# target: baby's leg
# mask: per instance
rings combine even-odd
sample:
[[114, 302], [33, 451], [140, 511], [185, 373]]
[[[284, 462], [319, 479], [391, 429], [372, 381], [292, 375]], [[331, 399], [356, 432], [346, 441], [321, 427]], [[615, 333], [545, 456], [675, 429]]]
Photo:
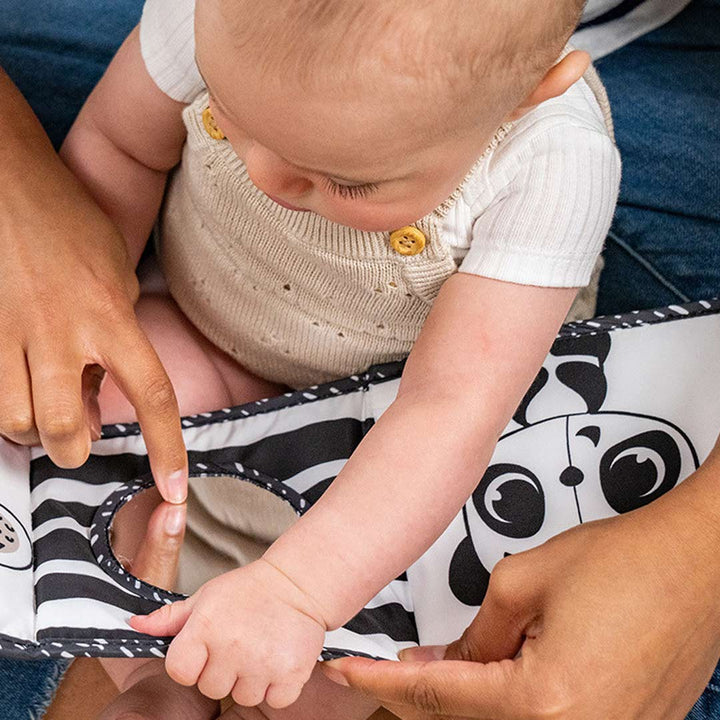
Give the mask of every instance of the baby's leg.
[[[244, 403], [286, 392], [286, 387], [259, 378], [243, 368], [224, 352], [215, 346], [192, 325], [169, 295], [152, 293], [141, 296], [136, 306], [136, 314], [140, 325], [148, 337], [166, 370], [175, 390], [181, 415], [189, 415]], [[111, 377], [106, 377], [100, 392], [99, 401], [103, 423], [131, 422], [136, 419], [135, 410], [122, 394]]]

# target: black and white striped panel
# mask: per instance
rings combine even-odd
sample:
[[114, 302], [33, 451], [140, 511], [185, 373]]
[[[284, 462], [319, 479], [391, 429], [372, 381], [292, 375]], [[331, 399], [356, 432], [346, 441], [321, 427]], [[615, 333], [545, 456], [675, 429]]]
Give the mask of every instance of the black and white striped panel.
[[[81, 470], [61, 471], [39, 452], [32, 465], [33, 511], [37, 520], [36, 537], [38, 637], [47, 653], [55, 654], [74, 618], [82, 617], [95, 628], [90, 634], [108, 636], [127, 632], [125, 623], [130, 614], [149, 611], [178, 597], [128, 576], [109, 553], [106, 528], [119, 504], [150, 483], [141, 441], [132, 426], [121, 429], [114, 425], [109, 437], [96, 443], [90, 460]], [[324, 387], [317, 396], [310, 391], [285, 395], [278, 407], [268, 408], [269, 403], [257, 403], [217, 415], [208, 423], [208, 417], [198, 416], [199, 425], [184, 422], [191, 474], [198, 476], [233, 475], [266, 488], [291, 502], [299, 513], [312, 505], [336, 475], [374, 422], [365, 405], [369, 376], [345, 382], [346, 393], [336, 392], [334, 386]], [[404, 577], [387, 587], [388, 600], [376, 599], [365, 616], [357, 618], [333, 635], [333, 650], [324, 652], [326, 658], [349, 652], [354, 648], [367, 655], [393, 657], [399, 649], [417, 641]], [[111, 636], [109, 644], [84, 646], [82, 654], [157, 653], [162, 646], [154, 642], [146, 647], [134, 639], [130, 647]], [[122, 440], [122, 452], [115, 454], [97, 446]], [[134, 438], [137, 453], [128, 452], [128, 438]]]

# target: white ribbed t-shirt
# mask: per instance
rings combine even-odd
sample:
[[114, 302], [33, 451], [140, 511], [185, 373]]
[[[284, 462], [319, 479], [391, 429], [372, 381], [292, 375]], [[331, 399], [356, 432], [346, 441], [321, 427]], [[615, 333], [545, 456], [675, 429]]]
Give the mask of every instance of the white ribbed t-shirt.
[[[467, 177], [442, 226], [442, 239], [451, 249], [460, 271], [514, 283], [552, 287], [581, 287], [587, 285], [612, 220], [620, 182], [620, 159], [596, 98], [583, 79], [561, 96], [542, 104], [511, 125], [501, 141], [489, 148]], [[205, 88], [194, 60], [194, 0], [146, 0], [140, 28], [141, 50], [149, 73], [161, 90], [177, 101], [189, 103]]]

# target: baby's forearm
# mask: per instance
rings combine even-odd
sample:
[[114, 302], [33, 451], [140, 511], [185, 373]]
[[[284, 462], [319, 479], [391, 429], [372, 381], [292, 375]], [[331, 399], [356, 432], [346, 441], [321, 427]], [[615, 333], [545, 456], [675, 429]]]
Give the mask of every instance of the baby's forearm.
[[478, 415], [476, 405], [455, 398], [433, 399], [407, 396], [396, 400], [372, 428], [318, 504], [268, 550], [264, 558], [279, 568], [320, 604], [329, 628], [338, 627], [360, 610], [378, 591], [415, 561], [444, 530], [461, 508], [479, 481], [491, 457], [497, 438], [497, 431], [486, 419]]

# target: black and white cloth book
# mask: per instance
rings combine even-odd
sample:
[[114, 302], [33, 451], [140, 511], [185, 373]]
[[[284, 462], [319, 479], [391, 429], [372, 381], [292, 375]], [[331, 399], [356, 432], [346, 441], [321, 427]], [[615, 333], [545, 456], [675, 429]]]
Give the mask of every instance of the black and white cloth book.
[[[469, 501], [434, 545], [400, 577], [389, 584], [351, 622], [327, 635], [323, 658], [358, 655], [393, 659], [399, 650], [419, 643], [436, 644], [454, 640], [475, 616], [493, 567], [503, 556], [524, 551], [577, 524], [626, 512], [652, 502], [691, 474], [711, 451], [720, 429], [720, 301], [712, 300], [564, 325], [538, 375], [499, 442], [489, 466]], [[137, 425], [105, 425], [87, 463], [75, 471], [57, 468], [41, 448], [22, 448], [0, 439], [0, 655], [21, 658], [94, 656], [163, 656], [170, 639], [145, 637], [126, 625], [131, 614], [149, 612], [181, 597], [138, 580], [121, 568], [109, 546], [108, 532], [115, 512], [135, 494], [152, 484], [145, 447]], [[395, 398], [403, 366], [400, 362], [372, 367], [363, 374], [254, 403], [183, 418], [182, 424], [192, 476], [232, 476], [279, 496], [301, 515], [322, 495], [367, 432]]]

